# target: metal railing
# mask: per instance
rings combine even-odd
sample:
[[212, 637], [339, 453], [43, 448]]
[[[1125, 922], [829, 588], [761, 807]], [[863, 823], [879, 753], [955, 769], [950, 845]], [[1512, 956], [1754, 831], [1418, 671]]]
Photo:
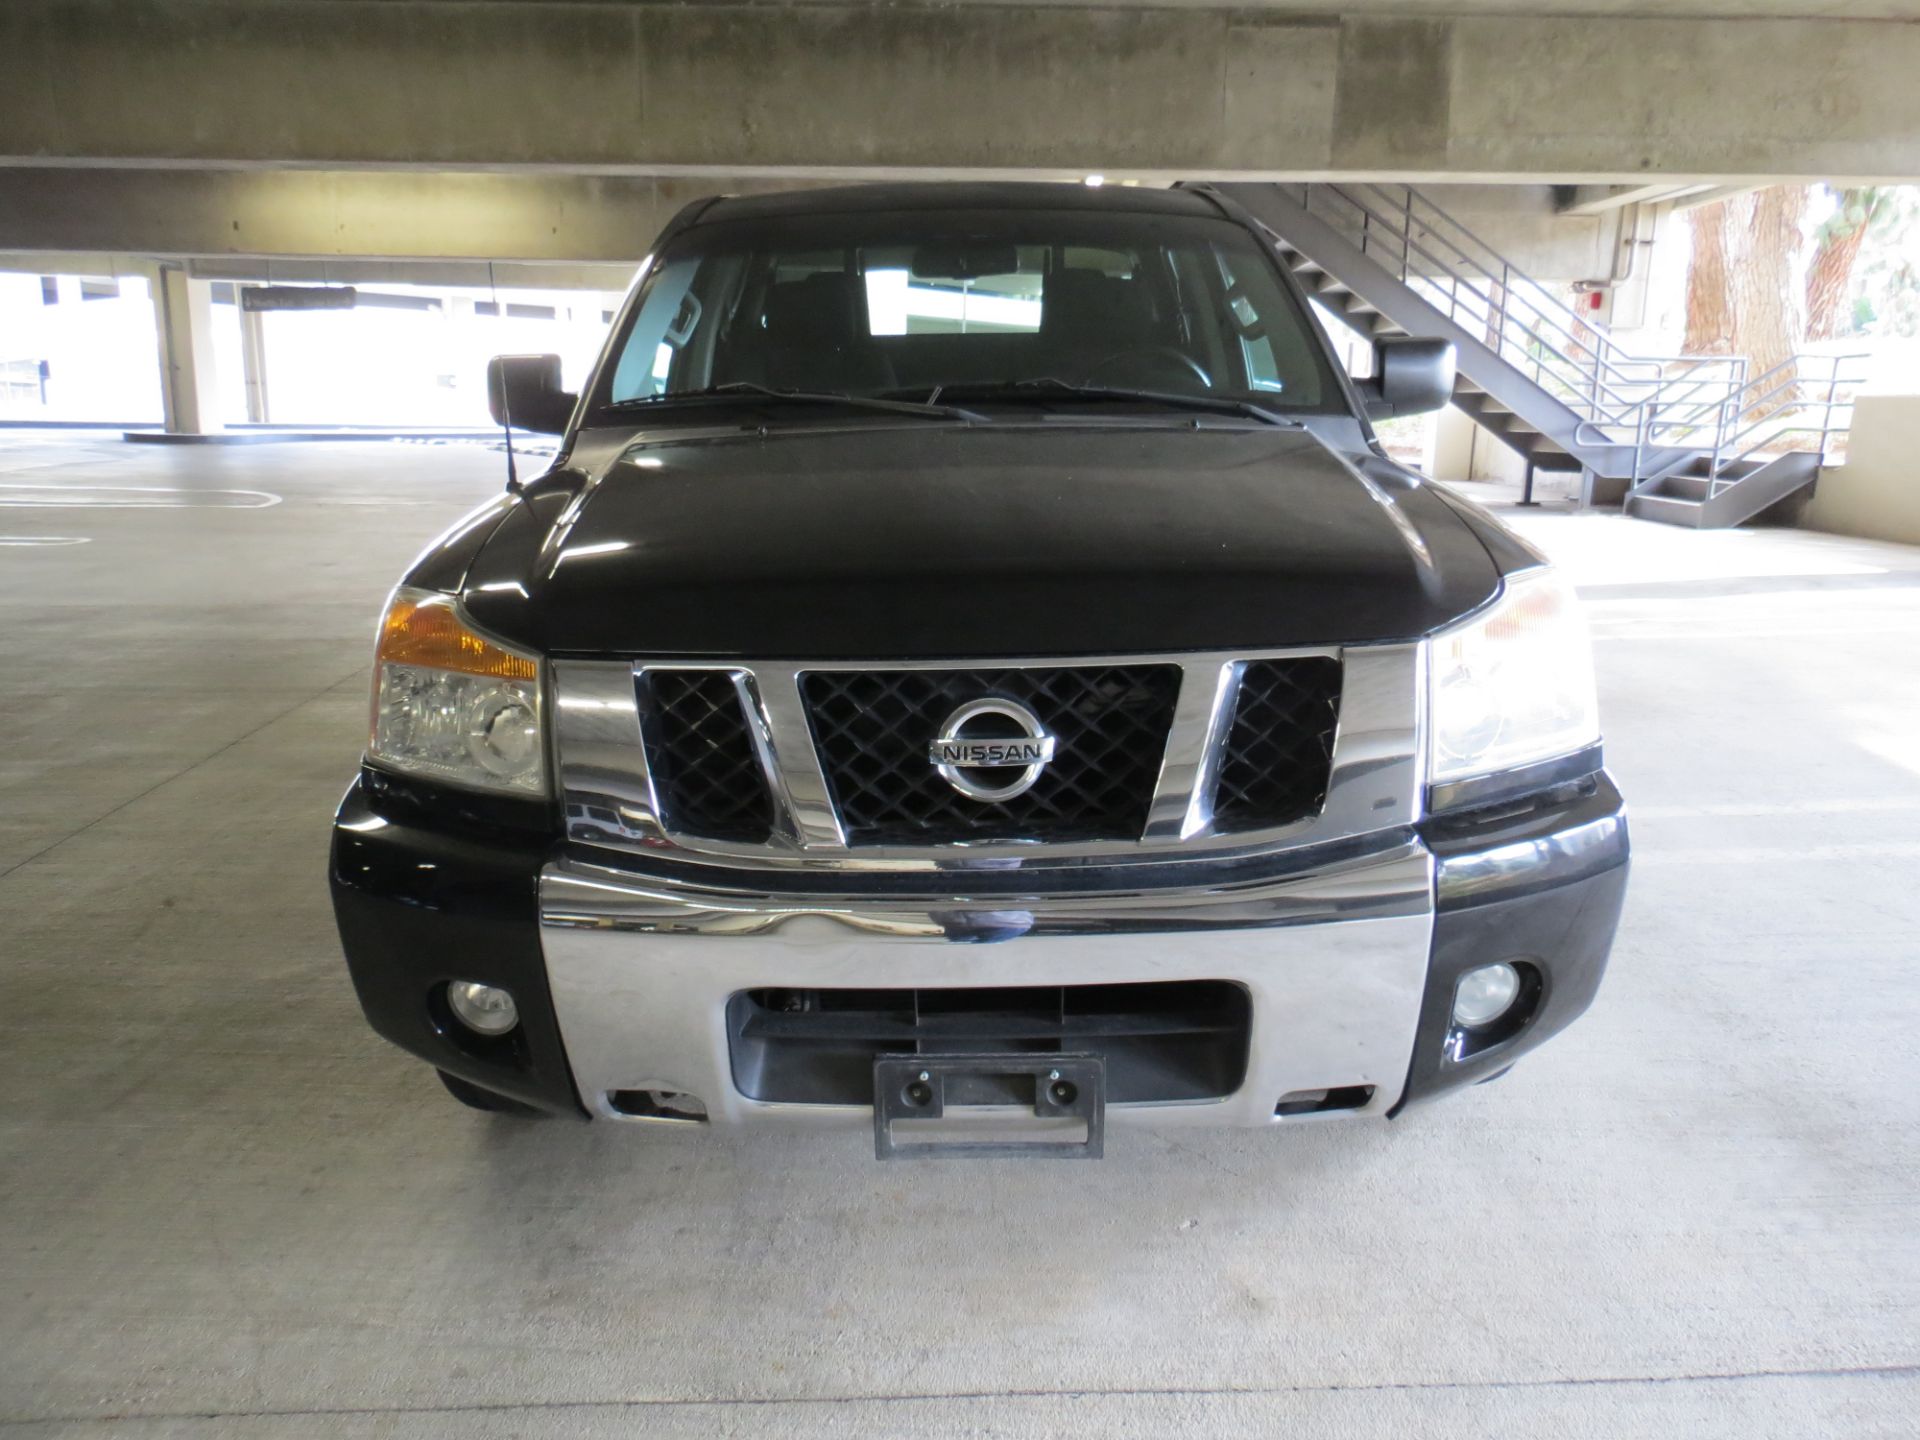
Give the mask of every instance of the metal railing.
[[[1667, 416], [1657, 402], [1646, 407], [1636, 439], [1632, 491], [1638, 493], [1699, 461], [1694, 454], [1647, 473], [1643, 460], [1650, 446], [1684, 444], [1704, 455], [1706, 495], [1709, 500], [1748, 472], [1730, 473], [1771, 449], [1817, 453], [1821, 465], [1831, 463], [1837, 440], [1849, 433], [1857, 392], [1867, 381], [1868, 354], [1800, 354], [1788, 357], [1722, 397], [1707, 415], [1696, 406], [1679, 415]], [[1797, 444], [1781, 446], [1783, 436], [1802, 437]]]
[[1631, 354], [1620, 347], [1603, 325], [1576, 310], [1415, 189], [1405, 186], [1311, 184], [1300, 187], [1301, 203], [1462, 329], [1478, 336], [1495, 355], [1524, 374], [1613, 444], [1636, 434], [1647, 403], [1678, 407], [1683, 397], [1704, 416], [1747, 383], [1747, 363], [1739, 357]]
[[1287, 188], [1301, 203], [1383, 269], [1571, 412], [1577, 419], [1570, 438], [1575, 446], [1631, 445], [1633, 494], [1705, 460], [1708, 498], [1746, 473], [1749, 461], [1793, 435], [1795, 450], [1816, 451], [1824, 465], [1850, 428], [1854, 397], [1865, 378], [1866, 355], [1796, 355], [1755, 376], [1744, 356], [1640, 355], [1623, 350], [1603, 325], [1577, 310], [1411, 186], [1316, 183]]
[[[1798, 449], [1817, 449], [1824, 464], [1850, 426], [1853, 394], [1862, 381], [1862, 356], [1799, 355], [1756, 376], [1744, 356], [1640, 355], [1623, 350], [1601, 323], [1581, 313], [1411, 186], [1321, 184], [1299, 186], [1300, 202], [1385, 270], [1576, 415], [1575, 445], [1632, 444], [1634, 491], [1707, 457], [1709, 494], [1739, 477], [1728, 473], [1789, 434], [1801, 438]], [[1675, 459], [1674, 447], [1693, 452]]]

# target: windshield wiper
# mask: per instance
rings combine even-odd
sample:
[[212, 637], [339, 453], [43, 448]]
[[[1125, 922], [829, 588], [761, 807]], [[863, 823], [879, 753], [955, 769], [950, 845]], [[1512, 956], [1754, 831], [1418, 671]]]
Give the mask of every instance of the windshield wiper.
[[[1287, 428], [1301, 428], [1301, 422], [1248, 400], [1226, 396], [1202, 395], [1078, 383], [1052, 377], [1037, 377], [1007, 382], [970, 382], [935, 386], [925, 393], [923, 403], [932, 404], [949, 395], [975, 401], [1065, 398], [1154, 404], [1170, 408], [1239, 415], [1266, 424]], [[889, 392], [889, 398], [904, 398], [903, 392]]]
[[901, 398], [868, 396], [835, 391], [812, 391], [771, 387], [753, 382], [735, 381], [701, 389], [632, 398], [609, 403], [604, 409], [617, 412], [629, 412], [686, 401], [733, 399], [762, 400], [837, 406], [985, 424], [988, 417], [956, 405], [935, 403], [933, 397], [920, 402]]

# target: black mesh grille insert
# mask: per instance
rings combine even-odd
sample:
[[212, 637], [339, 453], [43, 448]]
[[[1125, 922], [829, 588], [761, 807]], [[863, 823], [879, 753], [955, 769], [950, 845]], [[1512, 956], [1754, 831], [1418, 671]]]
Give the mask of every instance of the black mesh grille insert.
[[1218, 830], [1235, 831], [1282, 825], [1317, 815], [1325, 803], [1341, 694], [1341, 663], [1329, 656], [1252, 661], [1245, 666], [1222, 760], [1213, 814]]
[[662, 670], [648, 671], [640, 682], [640, 703], [651, 766], [671, 830], [706, 838], [763, 844], [771, 835], [772, 801], [731, 673], [721, 670]]
[[[808, 672], [803, 689], [821, 761], [850, 844], [934, 844], [965, 840], [1022, 839], [1049, 841], [1140, 838], [1161, 766], [1181, 675], [1177, 665], [1020, 669]], [[950, 715], [965, 702], [989, 696], [1015, 700], [1028, 707], [1058, 740], [1055, 756], [1033, 788], [1010, 800], [987, 804], [959, 794], [928, 761], [928, 747]]]

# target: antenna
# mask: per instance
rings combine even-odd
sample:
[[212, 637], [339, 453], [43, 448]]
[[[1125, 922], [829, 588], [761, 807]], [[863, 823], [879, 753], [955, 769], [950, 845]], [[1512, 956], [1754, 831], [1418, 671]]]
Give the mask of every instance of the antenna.
[[[512, 433], [512, 419], [510, 411], [510, 390], [503, 373], [500, 396], [508, 475], [507, 488], [510, 492], [518, 493], [521, 487], [518, 479]], [[495, 318], [501, 318], [493, 263], [489, 258], [487, 265], [490, 295], [494, 308]]]

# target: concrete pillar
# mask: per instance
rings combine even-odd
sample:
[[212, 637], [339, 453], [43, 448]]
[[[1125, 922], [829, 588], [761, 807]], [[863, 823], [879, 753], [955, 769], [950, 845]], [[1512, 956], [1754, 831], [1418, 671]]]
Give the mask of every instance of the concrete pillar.
[[222, 430], [212, 329], [211, 282], [193, 279], [178, 265], [161, 265], [152, 283], [159, 347], [165, 429], [170, 433], [203, 434]]
[[1468, 415], [1450, 404], [1435, 414], [1429, 473], [1434, 479], [1464, 481], [1473, 479], [1474, 449], [1478, 428]]
[[[236, 304], [240, 316], [242, 345], [241, 349], [248, 421], [255, 424], [267, 424], [270, 419], [263, 314]], [[244, 287], [237, 287], [236, 302], [244, 292]]]

